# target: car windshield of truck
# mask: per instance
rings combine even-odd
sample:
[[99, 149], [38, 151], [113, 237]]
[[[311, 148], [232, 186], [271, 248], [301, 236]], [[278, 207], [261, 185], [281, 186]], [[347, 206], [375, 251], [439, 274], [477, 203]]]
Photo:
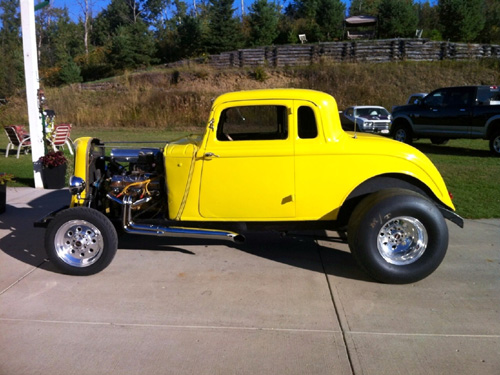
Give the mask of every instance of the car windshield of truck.
[[379, 116], [389, 116], [389, 115], [388, 111], [384, 108], [372, 107], [368, 107], [366, 108], [360, 108], [356, 109], [356, 116], [360, 117]]
[[269, 105], [263, 105], [259, 106], [241, 106], [228, 108], [222, 111], [217, 130], [217, 140], [222, 141], [275, 140], [280, 140], [287, 139], [288, 133], [287, 109], [285, 106]]

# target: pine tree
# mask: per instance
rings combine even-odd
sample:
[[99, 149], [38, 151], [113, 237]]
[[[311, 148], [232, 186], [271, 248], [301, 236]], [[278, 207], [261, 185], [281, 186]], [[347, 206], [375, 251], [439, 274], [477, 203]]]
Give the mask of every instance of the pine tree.
[[266, 0], [256, 0], [250, 8], [250, 12], [248, 18], [250, 29], [250, 44], [253, 46], [263, 46], [272, 44], [278, 35], [279, 33], [278, 29], [279, 15], [279, 11], [275, 3], [271, 3]]
[[18, 2], [11, 0], [0, 0], [0, 21], [1, 25], [0, 34], [0, 54], [1, 58], [0, 69], [0, 98], [4, 98], [9, 96], [16, 92], [16, 90], [24, 86], [24, 76], [23, 59], [22, 44], [20, 36], [20, 21], [17, 9]]
[[485, 17], [483, 8], [484, 4], [484, 0], [439, 0], [438, 4], [441, 24], [443, 28], [442, 34], [444, 38], [453, 41], [458, 41], [471, 42], [477, 37], [484, 27], [485, 21]]
[[208, 39], [206, 42], [209, 53], [217, 53], [234, 50], [240, 47], [242, 39], [241, 25], [238, 19], [234, 17], [233, 0], [209, 0], [208, 17], [208, 28], [209, 26]]
[[417, 10], [412, 0], [382, 0], [378, 8], [379, 37], [384, 38], [407, 37], [413, 36], [418, 24], [418, 17]]

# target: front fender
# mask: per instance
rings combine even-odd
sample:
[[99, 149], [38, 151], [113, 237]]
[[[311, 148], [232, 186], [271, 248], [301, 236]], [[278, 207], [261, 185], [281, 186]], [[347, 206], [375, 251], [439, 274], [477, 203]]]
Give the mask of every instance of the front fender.
[[73, 195], [71, 199], [70, 207], [80, 206], [84, 204], [87, 197], [89, 197], [89, 191], [95, 179], [95, 161], [100, 157], [104, 155], [104, 149], [99, 140], [91, 137], [84, 137], [76, 139], [74, 142], [75, 150], [75, 155], [74, 176], [81, 178], [85, 181], [85, 189], [79, 196]]

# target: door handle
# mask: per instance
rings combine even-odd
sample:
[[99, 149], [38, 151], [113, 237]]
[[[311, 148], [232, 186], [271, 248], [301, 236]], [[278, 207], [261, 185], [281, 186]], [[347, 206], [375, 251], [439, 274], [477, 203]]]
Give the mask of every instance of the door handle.
[[204, 154], [204, 157], [210, 158], [215, 157], [217, 158], [220, 157], [220, 156], [211, 152], [208, 152]]

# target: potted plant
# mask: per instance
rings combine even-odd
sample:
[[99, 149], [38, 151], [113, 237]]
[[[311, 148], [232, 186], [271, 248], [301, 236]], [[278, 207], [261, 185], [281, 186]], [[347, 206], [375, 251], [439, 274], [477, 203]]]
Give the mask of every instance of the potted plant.
[[65, 178], [67, 166], [68, 161], [64, 155], [62, 151], [49, 151], [46, 155], [39, 158], [39, 162], [42, 167], [41, 175], [43, 184], [45, 189], [62, 189], [65, 185]]
[[0, 213], [1, 213], [5, 212], [6, 208], [6, 192], [7, 182], [12, 181], [14, 176], [12, 174], [4, 173], [0, 173]]

